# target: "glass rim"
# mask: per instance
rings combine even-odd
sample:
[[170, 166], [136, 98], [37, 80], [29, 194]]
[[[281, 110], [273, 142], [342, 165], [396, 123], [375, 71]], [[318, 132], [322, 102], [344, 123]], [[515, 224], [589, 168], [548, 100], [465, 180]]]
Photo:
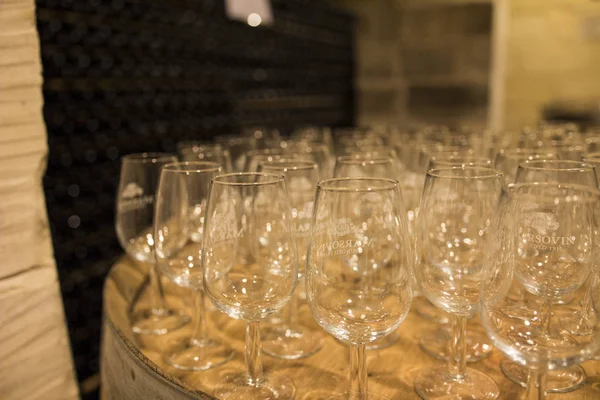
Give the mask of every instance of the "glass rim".
[[555, 156], [557, 155], [557, 150], [552, 147], [534, 147], [532, 148], [522, 147], [502, 149], [498, 152], [498, 156], [504, 156], [505, 158], [509, 155], [525, 155], [529, 156], [530, 155], [551, 154]]
[[[600, 190], [590, 186], [579, 184], [569, 184], [554, 182], [527, 182], [525, 183], [510, 183], [506, 188], [509, 196], [514, 197], [537, 197], [535, 198], [543, 197], [551, 199], [553, 204], [560, 204], [560, 201], [557, 202], [557, 197], [563, 197], [567, 200], [565, 202], [583, 201], [584, 200], [591, 203], [596, 202], [600, 199]], [[522, 188], [528, 188], [541, 188], [552, 187], [560, 189], [570, 189], [587, 195], [583, 196], [569, 195], [560, 196], [544, 195], [532, 193], [519, 193], [518, 190]]]
[[313, 150], [323, 150], [329, 154], [329, 147], [325, 143], [319, 142], [309, 142], [308, 144], [296, 143], [292, 143], [281, 149], [285, 150], [290, 150], [291, 152], [304, 153], [311, 153], [316, 152]]
[[[427, 171], [427, 176], [431, 177], [449, 179], [463, 180], [488, 179], [498, 179], [503, 177], [504, 175], [501, 171], [491, 168], [478, 166], [462, 165], [464, 166], [444, 167], [434, 168]], [[448, 175], [442, 174], [448, 171], [481, 171], [485, 173], [471, 176], [466, 176]]]
[[215, 137], [215, 142], [216, 140], [217, 144], [235, 141], [244, 142], [251, 142], [255, 143], [257, 139], [252, 136], [248, 136], [232, 134], [228, 134], [230, 135], [220, 135]]
[[474, 154], [470, 155], [462, 155], [460, 154], [455, 157], [446, 155], [442, 155], [441, 157], [435, 156], [435, 155], [431, 157], [431, 161], [436, 162], [451, 162], [453, 161], [465, 163], [474, 162], [484, 162], [489, 164], [493, 164], [493, 160], [491, 158], [481, 155]]
[[[593, 170], [595, 166], [591, 164], [584, 161], [569, 160], [551, 159], [538, 159], [536, 160], [525, 160], [519, 163], [518, 167], [525, 169], [533, 170], [546, 171], [580, 171]], [[559, 164], [569, 164], [573, 166], [563, 168], [557, 167], [544, 167], [536, 166], [536, 164], [541, 165], [548, 165], [552, 163]]]
[[374, 165], [380, 165], [388, 163], [392, 163], [393, 165], [394, 160], [392, 157], [380, 156], [366, 156], [362, 157], [358, 154], [353, 155], [338, 156], [335, 163], [339, 163], [353, 165], [363, 165], [367, 164]]
[[312, 161], [300, 158], [298, 159], [283, 159], [275, 160], [264, 162], [259, 162], [259, 166], [264, 169], [268, 169], [285, 171], [290, 170], [295, 171], [314, 170], [318, 170], [318, 164]]
[[262, 155], [280, 155], [285, 154], [286, 149], [280, 148], [264, 148], [260, 149], [252, 149], [245, 152], [246, 156], [252, 157]]
[[[227, 186], [262, 186], [267, 185], [278, 184], [284, 181], [284, 176], [279, 174], [268, 173], [258, 172], [239, 172], [237, 173], [232, 173], [222, 174], [212, 178], [211, 183], [216, 184]], [[252, 177], [266, 177], [271, 178], [270, 180], [261, 182], [251, 182], [235, 181], [235, 178], [241, 178]]]
[[176, 147], [183, 147], [187, 148], [192, 147], [200, 147], [204, 146], [209, 147], [222, 147], [221, 144], [213, 142], [214, 141], [194, 140], [183, 140], [176, 143]]
[[[377, 177], [342, 177], [338, 178], [331, 178], [322, 180], [317, 183], [317, 189], [322, 190], [340, 192], [373, 192], [389, 190], [393, 190], [399, 188], [399, 184], [397, 180]], [[369, 187], [363, 188], [340, 187], [335, 185], [335, 183], [342, 182], [349, 182], [352, 181], [364, 181], [379, 182], [386, 185], [375, 188]]]
[[162, 167], [162, 170], [169, 172], [186, 172], [190, 173], [193, 172], [216, 172], [223, 171], [224, 167], [220, 164], [215, 162], [209, 161], [184, 161], [182, 162], [176, 162], [167, 164]]
[[600, 152], [591, 152], [584, 155], [582, 161], [585, 162], [600, 162]]
[[198, 146], [184, 147], [179, 150], [181, 154], [206, 154], [212, 156], [229, 155], [229, 150], [220, 146], [221, 145], [215, 145], [218, 147], [208, 148], [203, 148], [203, 146]]
[[440, 152], [474, 152], [475, 148], [470, 145], [463, 146], [455, 145], [449, 145], [442, 143], [436, 143], [432, 144], [426, 144], [421, 146], [421, 152], [428, 154], [435, 151]]
[[123, 161], [144, 163], [162, 161], [172, 159], [177, 159], [177, 157], [174, 153], [160, 152], [144, 152], [140, 153], [133, 153], [122, 156], [121, 159]]

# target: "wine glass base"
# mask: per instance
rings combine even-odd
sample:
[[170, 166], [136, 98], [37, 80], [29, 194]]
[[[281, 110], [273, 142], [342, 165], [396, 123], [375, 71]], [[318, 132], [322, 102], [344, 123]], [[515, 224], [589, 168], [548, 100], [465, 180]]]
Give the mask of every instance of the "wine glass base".
[[180, 328], [189, 322], [190, 318], [181, 311], [168, 308], [156, 308], [154, 309], [142, 309], [132, 312], [130, 316], [131, 326], [134, 333], [144, 335], [163, 335]]
[[[548, 371], [546, 379], [547, 392], [552, 393], [566, 393], [574, 391], [578, 389], [586, 383], [587, 376], [583, 368], [577, 364], [564, 369]], [[528, 369], [518, 364], [508, 360], [503, 360], [500, 365], [502, 371], [507, 378], [513, 382], [525, 388], [527, 387]]]
[[294, 400], [296, 390], [291, 380], [285, 377], [271, 374], [265, 374], [259, 382], [252, 382], [246, 374], [241, 375], [231, 375], [219, 383], [215, 389], [214, 396], [221, 400], [246, 400], [250, 399], [273, 400]]
[[424, 296], [420, 296], [413, 299], [412, 308], [420, 316], [424, 319], [437, 324], [446, 324], [450, 322], [449, 314], [440, 309], [436, 307], [428, 300]]
[[[303, 396], [301, 400], [347, 400], [351, 399], [358, 398], [358, 396], [351, 397], [351, 393], [347, 392], [342, 394], [329, 392], [323, 390], [319, 390], [307, 394]], [[391, 400], [390, 398], [373, 392], [368, 392], [366, 400]]]
[[384, 349], [390, 347], [396, 343], [400, 339], [400, 335], [397, 330], [377, 340], [366, 345], [366, 350], [377, 350]]
[[[448, 361], [449, 357], [448, 346], [450, 337], [447, 331], [443, 329], [439, 329], [431, 333], [425, 334], [420, 341], [420, 347], [424, 352], [435, 359]], [[466, 344], [466, 361], [470, 363], [479, 361], [489, 356], [492, 350], [492, 345], [487, 336], [476, 331], [467, 331]]]
[[441, 399], [465, 399], [494, 400], [499, 397], [499, 389], [493, 379], [486, 375], [474, 369], [467, 368], [465, 376], [461, 379], [456, 379], [450, 376], [445, 368], [430, 370], [423, 370], [417, 377], [415, 381], [415, 391], [421, 398], [426, 400]]
[[173, 345], [163, 354], [163, 358], [166, 363], [177, 369], [189, 371], [201, 371], [217, 367], [227, 362], [233, 358], [235, 353], [232, 349], [215, 340], [208, 339], [200, 342], [186, 337], [183, 341], [180, 341]]
[[299, 324], [287, 324], [285, 325], [266, 325], [261, 331], [261, 335], [262, 349], [264, 353], [272, 357], [291, 360], [305, 358], [314, 354], [322, 348], [324, 336], [319, 332], [313, 331], [306, 327]]

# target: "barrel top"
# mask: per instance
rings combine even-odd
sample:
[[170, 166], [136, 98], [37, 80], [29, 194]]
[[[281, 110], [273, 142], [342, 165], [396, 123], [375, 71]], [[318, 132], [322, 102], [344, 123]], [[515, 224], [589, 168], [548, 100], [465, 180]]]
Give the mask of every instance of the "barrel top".
[[[147, 300], [143, 289], [147, 283], [147, 268], [123, 257], [113, 267], [106, 280], [104, 291], [105, 329], [109, 329], [120, 345], [110, 351], [122, 351], [145, 373], [158, 384], [167, 386], [182, 399], [211, 399], [215, 385], [225, 374], [244, 371], [244, 344], [245, 322], [232, 319], [208, 305], [208, 328], [211, 335], [226, 343], [236, 350], [236, 358], [221, 367], [201, 372], [186, 372], [177, 370], [165, 364], [161, 356], [161, 349], [168, 347], [170, 342], [190, 333], [190, 325], [169, 334], [160, 336], [136, 335], [131, 331], [128, 315], [133, 304], [144, 304]], [[394, 399], [419, 399], [413, 388], [414, 379], [421, 369], [443, 366], [443, 362], [433, 359], [421, 350], [418, 342], [424, 334], [435, 331], [439, 326], [426, 321], [411, 311], [397, 331], [400, 337], [396, 343], [385, 349], [368, 351], [369, 390]], [[343, 393], [348, 387], [348, 375], [349, 355], [346, 347], [324, 332], [313, 319], [306, 303], [300, 301], [299, 318], [308, 326], [323, 333], [325, 338], [323, 348], [313, 356], [301, 360], [289, 361], [276, 359], [263, 354], [264, 370], [289, 376], [296, 384], [298, 400], [326, 398], [328, 394]], [[501, 398], [508, 399], [517, 398], [524, 393], [524, 389], [508, 380], [502, 373], [499, 366], [504, 355], [494, 348], [490, 357], [468, 365], [491, 376], [500, 387]], [[588, 361], [583, 364], [589, 378], [582, 388], [574, 392], [560, 395], [562, 400], [600, 399], [600, 361]], [[179, 288], [164, 280], [167, 301], [172, 306], [185, 308], [191, 316], [189, 289]], [[473, 330], [470, 323], [469, 329], [484, 334], [481, 328]], [[104, 353], [102, 363], [108, 362]], [[149, 381], [137, 380], [140, 384]]]

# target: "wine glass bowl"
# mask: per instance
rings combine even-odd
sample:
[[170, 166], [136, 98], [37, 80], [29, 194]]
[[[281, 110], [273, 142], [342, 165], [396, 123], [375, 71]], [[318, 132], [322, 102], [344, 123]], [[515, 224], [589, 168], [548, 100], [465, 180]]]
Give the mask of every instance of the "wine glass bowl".
[[[298, 248], [299, 260], [298, 273], [299, 279], [305, 277], [307, 248], [312, 224], [313, 206], [316, 186], [319, 179], [319, 166], [312, 161], [296, 160], [286, 160], [272, 161], [261, 164], [260, 171], [284, 176], [290, 199], [291, 207], [291, 214], [294, 225], [294, 234]], [[314, 331], [297, 320], [299, 296], [305, 295], [304, 286], [299, 284], [296, 288], [289, 303], [283, 311], [284, 316], [282, 323], [265, 325], [262, 332], [263, 350], [266, 354], [283, 359], [297, 359], [311, 356], [322, 348], [323, 335], [319, 332]]]
[[318, 186], [307, 266], [307, 296], [311, 312], [319, 325], [334, 337], [351, 345], [351, 392], [358, 398], [368, 398], [366, 367], [364, 356], [366, 345], [390, 334], [398, 327], [408, 313], [412, 299], [412, 248], [401, 194], [396, 181], [383, 178], [335, 178], [319, 182]]
[[155, 193], [157, 189], [161, 166], [178, 161], [175, 155], [167, 153], [141, 153], [125, 155], [121, 161], [121, 169], [117, 196], [115, 225], [118, 240], [122, 247], [132, 259], [149, 265], [148, 273], [149, 278], [146, 292], [150, 301], [149, 305], [135, 304], [130, 316], [132, 330], [138, 334], [164, 334], [179, 328], [187, 323], [190, 319], [180, 310], [176, 310], [168, 307], [163, 294], [161, 278], [156, 269], [155, 260], [153, 226]]
[[156, 259], [158, 269], [179, 286], [191, 289], [194, 302], [193, 330], [191, 336], [175, 340], [171, 340], [163, 353], [163, 359], [177, 369], [201, 371], [219, 366], [230, 360], [235, 355], [231, 349], [209, 336], [207, 329], [203, 284], [203, 272], [202, 267], [203, 249], [202, 242], [204, 215], [210, 180], [223, 171], [222, 165], [212, 162], [182, 162], [165, 165], [162, 169], [156, 197], [154, 228]]
[[486, 262], [486, 251], [490, 238], [489, 234], [492, 223], [492, 217], [498, 203], [503, 186], [502, 174], [496, 170], [484, 167], [463, 165], [456, 167], [444, 167], [428, 171], [419, 214], [416, 226], [417, 252], [419, 263], [416, 269], [417, 280], [422, 292], [429, 301], [453, 316], [453, 336], [450, 342], [449, 364], [447, 368], [422, 371], [415, 380], [415, 390], [424, 399], [436, 399], [446, 396], [461, 398], [495, 399], [500, 394], [494, 381], [483, 373], [466, 367], [466, 319], [479, 310], [480, 287]]
[[246, 331], [246, 358], [247, 374], [230, 375], [215, 388], [215, 396], [219, 398], [236, 399], [259, 398], [290, 399], [294, 398], [295, 388], [287, 378], [273, 374], [263, 374], [261, 354], [260, 321], [281, 309], [290, 298], [295, 288], [298, 276], [297, 248], [294, 239], [294, 224], [291, 214], [291, 208], [283, 176], [269, 173], [236, 173], [217, 176], [211, 182], [205, 221], [203, 266], [204, 272], [204, 287], [210, 299], [217, 308], [232, 318], [246, 320], [248, 324]]
[[[573, 338], [557, 316], [567, 307], [574, 311], [584, 306], [584, 302], [579, 301], [587, 291], [586, 284], [592, 285], [597, 275], [592, 257], [595, 238], [594, 225], [598, 196], [597, 191], [587, 186], [537, 182], [516, 184], [510, 188], [506, 207], [502, 208], [496, 230], [496, 239], [489, 253], [489, 269], [482, 288], [482, 322], [493, 343], [516, 364], [530, 369], [530, 376], [527, 387], [530, 392], [539, 390], [539, 398], [544, 398], [547, 388], [546, 372], [558, 370], [580, 363], [590, 358], [598, 351], [600, 344], [597, 314], [594, 329], [587, 335]], [[575, 300], [568, 305], [557, 303], [557, 298], [566, 294], [575, 294]]]

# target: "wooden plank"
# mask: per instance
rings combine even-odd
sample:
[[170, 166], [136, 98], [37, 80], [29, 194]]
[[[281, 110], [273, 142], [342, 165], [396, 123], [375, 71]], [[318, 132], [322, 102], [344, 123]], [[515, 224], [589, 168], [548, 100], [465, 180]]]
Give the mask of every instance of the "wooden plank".
[[6, 31], [0, 31], [0, 49], [26, 47], [32, 54], [38, 47], [38, 42], [37, 33], [34, 31], [14, 32]]
[[47, 218], [41, 180], [45, 167], [47, 152], [47, 140], [42, 115], [42, 98], [41, 91], [42, 77], [33, 0], [1, 0], [0, 5], [0, 251], [3, 259], [0, 268], [0, 372], [0, 399], [5, 400], [73, 400], [79, 397], [73, 368]]
[[3, 51], [3, 56], [0, 60], [0, 66], [7, 65], [16, 65], [28, 63], [33, 62], [38, 62], [39, 58], [39, 54], [37, 54], [27, 47], [13, 47], [8, 50]]
[[29, 64], [16, 66], [14, 65], [8, 65], [0, 67], [0, 90], [7, 88], [13, 89], [34, 84], [41, 86], [42, 80], [41, 69], [39, 63], [31, 63]]
[[3, 103], [0, 109], [0, 126], [7, 125], [27, 124], [34, 120], [39, 120], [41, 116], [41, 105], [38, 99], [34, 99], [30, 100], [23, 100]]

